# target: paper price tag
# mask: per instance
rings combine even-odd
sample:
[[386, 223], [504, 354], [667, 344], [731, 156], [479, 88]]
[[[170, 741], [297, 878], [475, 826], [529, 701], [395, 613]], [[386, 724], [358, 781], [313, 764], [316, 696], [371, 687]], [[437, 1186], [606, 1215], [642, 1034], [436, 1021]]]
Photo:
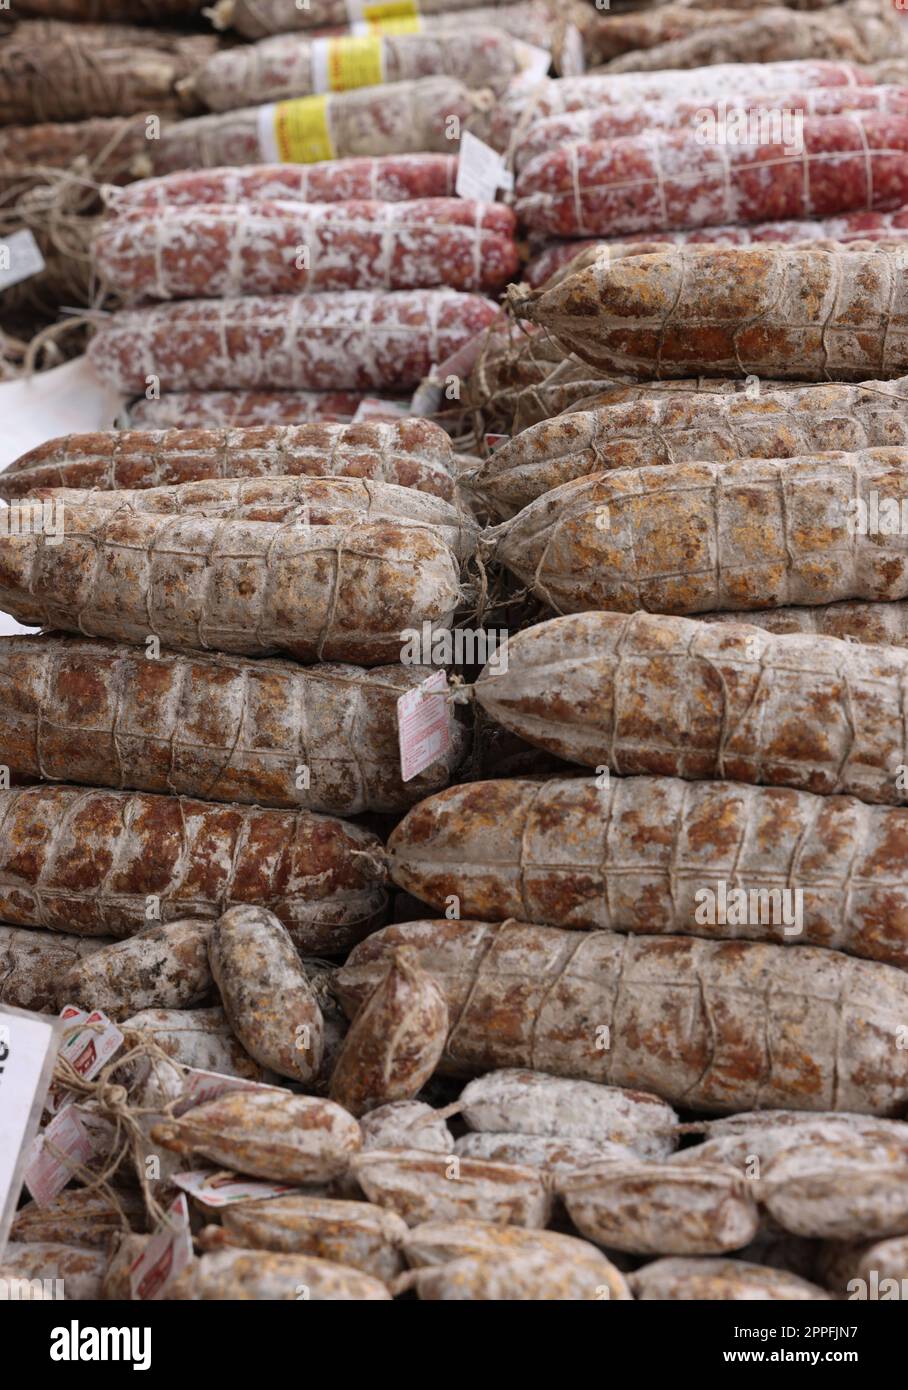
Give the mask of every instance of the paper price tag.
[[[86, 1015], [73, 1006], [65, 1006], [60, 1018], [68, 1027], [64, 1030], [68, 1035], [60, 1049], [60, 1055], [85, 1080], [93, 1079], [122, 1046], [124, 1038], [122, 1033], [103, 1012], [96, 1010]], [[81, 1014], [77, 1021], [80, 1026], [75, 1031], [71, 1031], [70, 1019], [74, 1019]]]
[[297, 1187], [241, 1177], [228, 1172], [214, 1173], [203, 1169], [174, 1174], [173, 1182], [203, 1205], [218, 1209], [241, 1201], [273, 1199], [298, 1190]]
[[45, 261], [35, 238], [30, 229], [22, 229], [0, 240], [0, 292], [44, 270]]
[[188, 1069], [185, 1080], [185, 1087], [182, 1095], [174, 1107], [174, 1115], [178, 1117], [197, 1106], [217, 1099], [224, 1095], [238, 1091], [255, 1090], [273, 1092], [284, 1091], [284, 1088], [269, 1085], [231, 1076], [194, 1069]]
[[443, 670], [430, 676], [416, 688], [399, 697], [397, 703], [402, 781], [409, 781], [447, 752], [451, 745], [450, 718], [447, 697], [447, 675]]
[[35, 1140], [25, 1176], [25, 1185], [40, 1208], [49, 1205], [74, 1177], [77, 1165], [84, 1166], [93, 1155], [94, 1146], [74, 1106], [68, 1106], [55, 1117]]
[[494, 202], [498, 189], [509, 190], [513, 187], [513, 177], [507, 169], [503, 156], [468, 131], [463, 131], [461, 138], [455, 192], [461, 197], [482, 202]]
[[132, 1299], [142, 1301], [155, 1301], [160, 1299], [166, 1288], [191, 1262], [193, 1253], [187, 1197], [182, 1192], [168, 1210], [166, 1220], [160, 1223], [144, 1250], [130, 1268], [129, 1277]]
[[0, 1259], [2, 1254], [21, 1190], [23, 1174], [31, 1156], [32, 1146], [38, 1131], [45, 1098], [55, 1065], [62, 1027], [58, 1019], [4, 1006], [0, 1010]]

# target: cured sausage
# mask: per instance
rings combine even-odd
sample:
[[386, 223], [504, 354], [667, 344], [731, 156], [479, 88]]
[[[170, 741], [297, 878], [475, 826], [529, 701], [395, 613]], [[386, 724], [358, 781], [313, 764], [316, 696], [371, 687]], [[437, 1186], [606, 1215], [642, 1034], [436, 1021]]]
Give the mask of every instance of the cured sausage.
[[145, 489], [210, 479], [293, 477], [354, 477], [411, 487], [450, 500], [454, 498], [455, 457], [449, 435], [429, 420], [409, 419], [398, 423], [322, 424], [259, 426], [238, 429], [138, 430], [73, 434], [55, 438], [21, 455], [0, 477], [0, 495], [9, 498], [22, 497], [41, 487], [116, 490]]
[[407, 290], [444, 285], [456, 290], [497, 290], [514, 277], [518, 266], [514, 213], [509, 208], [457, 199], [429, 199], [395, 203], [345, 202], [306, 205], [274, 202], [127, 210], [106, 221], [95, 238], [93, 248], [94, 270], [110, 289], [133, 298], [173, 299], [348, 290]]
[[443, 988], [453, 1022], [444, 1057], [446, 1069], [458, 1073], [522, 1066], [599, 1083], [644, 1088], [690, 1110], [732, 1112], [751, 1107], [837, 1110], [886, 1115], [903, 1113], [908, 1095], [908, 1052], [892, 1045], [908, 1006], [908, 976], [903, 970], [818, 948], [667, 937], [629, 937], [602, 931], [578, 933], [521, 923], [432, 920], [385, 927], [356, 946], [334, 981], [344, 1005], [351, 1013], [387, 967], [388, 955], [402, 944], [417, 947], [422, 964]]
[[418, 385], [436, 363], [441, 363], [473, 339], [498, 316], [497, 306], [489, 299], [448, 289], [396, 291], [352, 290], [300, 295], [189, 301], [117, 312], [97, 330], [87, 354], [101, 377], [118, 391], [144, 393], [150, 376], [157, 377], [163, 389], [275, 389], [403, 391]]
[[192, 917], [219, 917], [230, 905], [248, 903], [268, 906], [284, 922], [299, 948], [314, 953], [340, 951], [381, 920], [386, 899], [376, 837], [357, 826], [314, 814], [212, 804], [179, 797], [53, 786], [0, 791], [0, 918], [20, 926], [43, 926], [76, 935], [127, 937], [149, 925], [149, 911], [165, 922]]

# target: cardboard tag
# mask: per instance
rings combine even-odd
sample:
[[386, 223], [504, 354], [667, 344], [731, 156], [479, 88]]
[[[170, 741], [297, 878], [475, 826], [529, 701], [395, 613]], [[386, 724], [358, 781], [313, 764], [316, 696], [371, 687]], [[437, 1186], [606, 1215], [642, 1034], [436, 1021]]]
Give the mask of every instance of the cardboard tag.
[[451, 745], [450, 718], [447, 697], [447, 676], [445, 671], [437, 671], [430, 676], [417, 687], [398, 698], [397, 704], [402, 781], [409, 781], [447, 752]]
[[[93, 1144], [75, 1108], [68, 1106], [50, 1122], [43, 1132], [35, 1139], [25, 1176], [25, 1184], [39, 1207], [46, 1207], [68, 1184], [74, 1176], [75, 1165], [85, 1165], [94, 1153]], [[65, 1161], [67, 1156], [74, 1160], [73, 1165]]]
[[204, 1205], [217, 1209], [242, 1201], [273, 1199], [300, 1190], [296, 1187], [260, 1180], [250, 1179], [227, 1172], [213, 1172], [209, 1170], [194, 1170], [175, 1174], [172, 1181], [185, 1192]]
[[46, 1095], [52, 1076], [61, 1037], [62, 1026], [59, 1019], [0, 1005], [0, 1259], [4, 1248], [21, 1190], [24, 1171], [31, 1158], [33, 1144], [38, 1132]]
[[284, 1088], [251, 1081], [247, 1079], [189, 1068], [186, 1073], [184, 1093], [173, 1108], [173, 1114], [177, 1117], [198, 1106], [217, 1099], [224, 1095], [239, 1091], [254, 1090], [273, 1092], [282, 1091], [286, 1093]]
[[510, 190], [513, 186], [513, 177], [507, 169], [503, 156], [468, 131], [463, 131], [461, 138], [455, 192], [461, 197], [482, 202], [494, 202], [499, 189]]
[[160, 1223], [144, 1250], [130, 1267], [129, 1280], [133, 1300], [154, 1301], [160, 1299], [167, 1286], [189, 1265], [193, 1257], [187, 1197], [181, 1192], [168, 1210], [166, 1220]]
[[0, 240], [0, 291], [19, 283], [44, 270], [45, 261], [32, 231], [26, 228], [12, 233]]

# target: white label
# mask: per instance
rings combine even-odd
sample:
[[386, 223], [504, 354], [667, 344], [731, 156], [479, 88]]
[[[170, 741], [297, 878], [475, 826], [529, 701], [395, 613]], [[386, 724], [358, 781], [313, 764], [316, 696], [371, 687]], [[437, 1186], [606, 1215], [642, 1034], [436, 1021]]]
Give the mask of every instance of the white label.
[[402, 781], [409, 781], [447, 752], [451, 745], [450, 720], [447, 697], [447, 675], [443, 670], [430, 676], [417, 687], [401, 696], [397, 701]]
[[551, 52], [539, 46], [517, 40], [516, 45], [518, 54], [523, 64], [522, 70], [512, 79], [511, 86], [516, 87], [536, 84], [546, 77], [551, 66], [552, 60]]
[[240, 1091], [249, 1091], [286, 1092], [285, 1088], [255, 1082], [242, 1078], [190, 1068], [186, 1073], [183, 1093], [172, 1111], [176, 1118], [197, 1106], [215, 1100], [224, 1095]]
[[258, 141], [262, 163], [270, 164], [283, 162], [277, 141], [275, 115], [277, 107], [275, 102], [257, 107]]
[[559, 71], [561, 76], [580, 76], [586, 71], [586, 62], [582, 36], [576, 25], [570, 24], [565, 27], [562, 39], [558, 62]]
[[310, 41], [311, 89], [312, 94], [322, 94], [330, 91], [328, 69], [328, 63], [330, 48], [332, 40], [325, 38], [317, 38]]
[[0, 1258], [4, 1248], [21, 1189], [23, 1171], [31, 1154], [32, 1145], [38, 1130], [44, 1101], [56, 1060], [61, 1027], [58, 1019], [4, 1006], [0, 1010]]
[[94, 1151], [92, 1142], [74, 1106], [69, 1106], [54, 1118], [35, 1140], [25, 1176], [25, 1184], [37, 1204], [42, 1207], [49, 1205], [75, 1175], [77, 1166], [84, 1166], [90, 1159]]
[[144, 1250], [130, 1268], [129, 1280], [133, 1300], [152, 1301], [160, 1299], [167, 1286], [188, 1266], [193, 1257], [187, 1198], [181, 1193], [168, 1210], [166, 1221], [161, 1222]]
[[173, 1183], [204, 1205], [214, 1208], [222, 1208], [241, 1201], [273, 1199], [299, 1190], [297, 1187], [241, 1177], [228, 1172], [213, 1172], [209, 1170], [195, 1170], [174, 1174]]
[[468, 131], [464, 131], [461, 138], [455, 191], [458, 196], [482, 202], [494, 202], [498, 188], [509, 190], [513, 185], [513, 178], [506, 168], [503, 156]]
[[23, 281], [44, 270], [45, 262], [34, 235], [30, 229], [22, 229], [0, 240], [0, 291]]
[[359, 403], [351, 421], [353, 424], [371, 420], [393, 420], [406, 417], [410, 414], [409, 406], [400, 402], [383, 400], [379, 398], [364, 397]]

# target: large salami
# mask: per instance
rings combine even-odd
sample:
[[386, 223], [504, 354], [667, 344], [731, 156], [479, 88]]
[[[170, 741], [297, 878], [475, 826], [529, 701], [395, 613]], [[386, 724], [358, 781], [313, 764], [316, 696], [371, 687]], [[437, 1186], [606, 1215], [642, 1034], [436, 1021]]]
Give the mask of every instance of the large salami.
[[465, 345], [498, 315], [496, 304], [483, 297], [444, 289], [389, 292], [355, 290], [309, 295], [197, 300], [120, 312], [102, 325], [89, 347], [89, 357], [102, 378], [121, 391], [144, 393], [150, 376], [158, 377], [162, 389], [213, 389], [404, 390], [415, 387], [430, 370]]
[[459, 290], [498, 290], [517, 273], [516, 221], [511, 208], [454, 198], [391, 203], [347, 202], [307, 205], [281, 202], [128, 210], [110, 219], [99, 231], [93, 247], [94, 267], [102, 281], [114, 290], [134, 298], [169, 299], [352, 289], [404, 290], [442, 285]]
[[699, 133], [652, 131], [618, 140], [571, 144], [531, 161], [518, 180], [516, 209], [521, 220], [534, 230], [562, 236], [617, 235], [716, 224], [831, 216], [845, 211], [897, 208], [908, 199], [908, 117], [855, 113], [806, 119], [793, 144], [781, 143], [773, 131], [751, 145], [702, 141]]
[[374, 157], [362, 156], [304, 164], [265, 164], [185, 170], [155, 178], [144, 179], [112, 192], [108, 199], [115, 208], [162, 208], [208, 203], [227, 204], [278, 200], [317, 203], [363, 199], [391, 202], [425, 198], [444, 198], [454, 195], [458, 161], [455, 154], [416, 153]]
[[486, 136], [496, 148], [504, 149], [536, 121], [574, 111], [655, 101], [714, 99], [741, 92], [754, 95], [782, 90], [827, 87], [875, 85], [872, 74], [852, 63], [797, 61], [793, 62], [717, 64], [685, 70], [667, 69], [644, 74], [589, 74], [557, 80], [545, 79], [534, 86], [514, 87], [495, 107], [483, 123]]
[[273, 101], [441, 75], [465, 82], [473, 88], [505, 85], [523, 69], [521, 47], [509, 36], [495, 29], [472, 29], [444, 34], [407, 33], [329, 38], [313, 38], [284, 33], [252, 45], [235, 46], [216, 54], [192, 77], [191, 90], [210, 111], [225, 111]]
[[491, 92], [475, 93], [453, 78], [437, 77], [303, 98], [188, 119], [166, 127], [148, 149], [157, 175], [178, 170], [269, 162], [309, 163], [351, 156], [372, 156], [418, 152], [453, 153], [457, 148], [461, 126], [479, 110], [489, 107]]
[[753, 113], [767, 111], [814, 116], [830, 116], [853, 110], [898, 116], [908, 114], [908, 89], [895, 85], [794, 89], [702, 99], [686, 99], [605, 104], [536, 121], [522, 138], [516, 152], [517, 168], [522, 168], [538, 156], [552, 152], [558, 146], [575, 142], [611, 140], [640, 134], [647, 130], [707, 129], [711, 120], [724, 123], [728, 130], [745, 129], [748, 122], [757, 119]]

